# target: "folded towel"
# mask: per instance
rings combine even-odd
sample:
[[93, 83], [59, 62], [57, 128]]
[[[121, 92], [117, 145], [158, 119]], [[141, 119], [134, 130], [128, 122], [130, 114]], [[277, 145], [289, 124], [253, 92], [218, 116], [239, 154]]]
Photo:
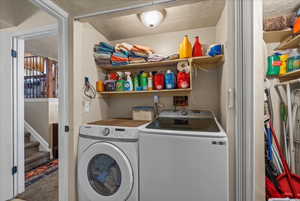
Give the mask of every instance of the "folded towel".
[[122, 62], [128, 62], [128, 58], [119, 57], [114, 55], [112, 55], [111, 60], [114, 61], [119, 62], [117, 61]]
[[108, 43], [104, 42], [100, 42], [99, 45], [100, 46], [104, 48], [110, 49], [113, 53], [115, 50], [115, 48], [111, 45]]
[[148, 57], [148, 61], [151, 62], [157, 62], [165, 60], [167, 58], [165, 56], [157, 54], [152, 54]]
[[130, 63], [128, 62], [118, 62], [112, 61], [112, 65], [114, 66], [118, 66], [127, 65]]
[[114, 51], [113, 56], [125, 58], [128, 58], [128, 56], [120, 52], [115, 52]]
[[133, 47], [134, 46], [128, 43], [120, 43], [122, 44], [117, 44], [115, 47], [116, 50], [121, 50], [122, 49], [127, 51], [131, 51], [131, 50]]
[[94, 54], [94, 58], [97, 59], [103, 59], [106, 60], [104, 59], [110, 60], [111, 58], [111, 54], [101, 53], [99, 53], [95, 52]]
[[134, 48], [138, 49], [148, 54], [152, 54], [155, 52], [150, 48], [145, 46], [139, 45], [134, 45]]
[[148, 58], [149, 55], [145, 53], [138, 52], [132, 51], [132, 53], [135, 57], [139, 57]]
[[101, 52], [105, 53], [103, 52], [109, 53], [113, 53], [114, 51], [114, 50], [100, 46], [96, 45], [94, 47], [94, 52]]
[[142, 57], [130, 57], [128, 58], [130, 62], [136, 62], [145, 63], [146, 61], [146, 59]]

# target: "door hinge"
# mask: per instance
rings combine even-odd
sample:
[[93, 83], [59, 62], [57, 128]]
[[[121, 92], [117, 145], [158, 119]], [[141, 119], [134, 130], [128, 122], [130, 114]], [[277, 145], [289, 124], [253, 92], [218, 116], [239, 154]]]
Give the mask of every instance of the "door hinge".
[[11, 56], [15, 58], [17, 57], [17, 51], [13, 49], [11, 51]]
[[66, 125], [64, 128], [66, 128], [64, 130], [66, 131], [64, 132], [69, 132], [69, 126]]
[[18, 167], [17, 166], [13, 166], [12, 171], [12, 175], [16, 174], [18, 171]]

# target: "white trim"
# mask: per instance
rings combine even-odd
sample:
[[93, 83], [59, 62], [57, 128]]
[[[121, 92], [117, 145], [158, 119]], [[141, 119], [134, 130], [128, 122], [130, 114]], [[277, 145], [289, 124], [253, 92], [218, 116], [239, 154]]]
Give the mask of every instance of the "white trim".
[[[59, 168], [59, 201], [68, 201], [69, 199], [69, 136], [64, 130], [64, 126], [69, 124], [69, 98], [68, 90], [69, 80], [68, 76], [69, 64], [69, 35], [68, 28], [69, 17], [68, 13], [63, 10], [55, 4], [50, 0], [29, 0], [34, 4], [39, 7], [44, 11], [53, 16], [58, 20], [58, 26], [59, 44], [58, 42], [59, 55], [58, 62], [60, 67], [59, 70], [59, 84], [60, 88], [58, 98], [59, 96], [59, 155], [60, 159]], [[13, 38], [21, 40], [27, 38], [25, 39], [30, 39], [35, 37], [39, 37], [45, 34], [54, 34], [49, 31], [55, 25], [51, 25], [40, 28], [24, 32], [19, 32], [15, 33]], [[21, 189], [21, 188], [17, 190], [19, 194]], [[22, 135], [24, 136], [24, 132]]]
[[51, 150], [49, 146], [49, 143], [45, 141], [35, 129], [31, 127], [31, 126], [28, 122], [24, 121], [24, 127], [25, 131], [29, 132], [31, 135], [31, 136], [34, 140], [35, 141], [39, 142], [41, 146], [40, 145], [40, 150], [47, 151], [45, 152], [50, 152], [51, 154]]
[[25, 98], [24, 100], [25, 104], [27, 102], [57, 102], [60, 100], [57, 98]]
[[13, 37], [16, 37], [24, 39], [29, 40], [34, 38], [35, 39], [48, 36], [57, 35], [58, 33], [58, 26], [57, 24], [53, 24], [51, 25], [47, 25], [31, 29], [32, 30], [18, 31], [12, 34]]
[[[16, 175], [14, 175], [14, 195], [24, 191], [25, 189], [25, 174], [24, 176], [25, 169], [24, 165], [25, 161], [24, 144], [24, 89], [24, 59], [20, 60], [16, 58], [12, 58], [13, 80], [13, 117], [14, 121], [13, 122], [14, 144], [14, 165], [18, 166], [18, 171]], [[18, 40], [14, 37], [12, 37], [12, 47], [19, 53], [18, 57], [24, 58], [24, 40]]]
[[235, 32], [236, 38], [235, 52], [237, 56], [235, 58], [236, 65], [235, 66], [236, 72], [235, 76], [237, 93], [236, 94], [236, 143], [235, 141], [236, 149], [236, 201], [255, 201], [255, 120], [255, 112], [254, 114], [255, 106], [255, 91], [254, 82], [255, 74], [254, 76], [253, 57], [254, 49], [253, 32], [254, 6], [253, 1], [235, 0], [235, 20], [236, 28]]
[[58, 25], [59, 35], [59, 54], [58, 58], [59, 72], [59, 85], [60, 87], [58, 96], [59, 98], [59, 157], [60, 161], [59, 166], [59, 201], [68, 201], [70, 196], [69, 195], [69, 162], [70, 158], [69, 151], [69, 135], [65, 132], [64, 128], [67, 124], [69, 127], [69, 96], [68, 91], [69, 87], [69, 14], [59, 7], [54, 3], [50, 0], [29, 0], [33, 3], [38, 6], [49, 14], [57, 18], [59, 26]]

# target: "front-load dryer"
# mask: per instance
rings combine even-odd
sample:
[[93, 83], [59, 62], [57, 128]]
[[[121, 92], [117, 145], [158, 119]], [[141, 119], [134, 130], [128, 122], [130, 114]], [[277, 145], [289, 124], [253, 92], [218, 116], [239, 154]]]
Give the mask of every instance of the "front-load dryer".
[[146, 123], [142, 121], [110, 120], [105, 120], [86, 125], [80, 127], [80, 131], [78, 149], [78, 168], [77, 172], [78, 180], [78, 191], [79, 201], [138, 201], [138, 139], [138, 132], [137, 127]]

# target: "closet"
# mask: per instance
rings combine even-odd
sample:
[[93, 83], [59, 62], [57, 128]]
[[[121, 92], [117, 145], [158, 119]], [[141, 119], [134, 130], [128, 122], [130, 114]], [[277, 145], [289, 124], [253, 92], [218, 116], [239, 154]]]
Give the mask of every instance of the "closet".
[[[234, 150], [234, 97], [233, 93], [234, 83], [234, 12], [230, 0], [208, 0], [206, 1], [186, 1], [187, 3], [174, 4], [170, 3], [150, 6], [139, 9], [120, 11], [107, 14], [106, 13], [75, 19], [74, 24], [74, 70], [78, 76], [74, 78], [74, 88], [83, 89], [77, 92], [75, 103], [80, 107], [81, 113], [79, 121], [85, 123], [103, 119], [118, 118], [132, 118], [132, 108], [138, 106], [153, 106], [154, 96], [159, 96], [160, 109], [173, 109], [174, 96], [188, 96], [188, 109], [207, 109], [213, 111], [229, 137], [230, 157], [229, 167], [230, 187], [230, 201], [235, 195], [235, 184], [234, 179], [235, 173]], [[178, 64], [184, 62], [190, 67], [190, 87], [184, 88], [143, 90], [121, 91], [114, 90], [97, 92], [94, 99], [87, 98], [84, 94], [85, 77], [88, 78], [90, 84], [96, 88], [96, 83], [100, 81], [105, 82], [108, 75], [113, 72], [129, 72], [133, 75], [140, 72], [165, 72], [169, 70], [178, 74]], [[167, 57], [179, 53], [180, 46], [186, 34], [193, 46], [195, 37], [199, 36], [203, 49], [204, 56], [170, 59], [159, 61], [122, 65], [97, 65], [94, 56], [94, 49], [101, 41], [114, 47], [119, 44], [141, 45], [152, 49], [156, 53]], [[142, 23], [140, 17], [141, 13], [153, 10], [161, 10], [165, 17], [156, 28], [149, 28]], [[222, 45], [222, 53], [211, 56], [207, 55], [207, 49], [217, 44]]]
[[265, 92], [265, 129], [264, 133], [265, 137], [265, 150], [266, 194], [266, 198], [300, 198], [300, 123], [300, 112], [299, 108], [300, 102], [300, 34], [300, 4], [295, 1], [286, 2], [277, 0], [276, 2], [265, 0], [264, 5], [264, 31], [263, 35], [265, 54], [264, 60]]

